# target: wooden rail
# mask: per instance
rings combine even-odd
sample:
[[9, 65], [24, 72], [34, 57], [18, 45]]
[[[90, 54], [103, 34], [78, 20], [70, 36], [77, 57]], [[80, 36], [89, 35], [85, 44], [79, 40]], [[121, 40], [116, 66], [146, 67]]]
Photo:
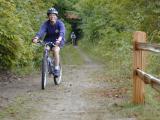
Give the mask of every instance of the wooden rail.
[[160, 46], [156, 45], [153, 45], [148, 43], [144, 43], [136, 42], [135, 45], [136, 43], [136, 48], [137, 50], [141, 50], [153, 52], [160, 53]]
[[151, 84], [152, 87], [159, 92], [160, 92], [160, 79], [157, 78], [151, 75], [146, 73], [143, 71], [139, 69], [137, 69], [136, 72], [141, 79], [142, 80], [147, 84]]
[[133, 102], [136, 104], [144, 104], [144, 85], [147, 84], [151, 84], [151, 86], [155, 89], [160, 92], [160, 79], [156, 78], [151, 75], [148, 74], [144, 72], [146, 59], [146, 55], [144, 51], [149, 51], [153, 52], [160, 53], [160, 46], [156, 45], [154, 45], [146, 43], [146, 33], [144, 32], [138, 31], [134, 33], [133, 38]]

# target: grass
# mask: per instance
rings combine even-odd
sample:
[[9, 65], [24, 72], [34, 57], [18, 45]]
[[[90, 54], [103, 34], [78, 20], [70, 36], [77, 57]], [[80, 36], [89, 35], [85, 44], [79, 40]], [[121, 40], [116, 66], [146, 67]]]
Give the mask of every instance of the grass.
[[[108, 108], [110, 111], [112, 113], [117, 116], [119, 116], [123, 118], [135, 118], [138, 120], [160, 120], [160, 94], [152, 88], [151, 87], [150, 85], [145, 85], [145, 104], [143, 105], [136, 105], [132, 103], [132, 93], [133, 95], [132, 86], [133, 88], [132, 81], [132, 66], [128, 63], [126, 63], [127, 61], [124, 61], [125, 65], [126, 66], [121, 65], [118, 61], [112, 60], [108, 62], [106, 57], [105, 59], [93, 52], [93, 48], [91, 47], [87, 47], [90, 45], [87, 45], [82, 42], [80, 45], [82, 45], [82, 49], [94, 59], [101, 61], [107, 66], [104, 74], [103, 75], [103, 79], [104, 79], [116, 89], [122, 88], [126, 88], [127, 90], [127, 91], [123, 98], [116, 100], [115, 104]], [[112, 64], [107, 64], [109, 63], [114, 63]]]
[[[106, 70], [101, 79], [105, 79], [117, 89], [118, 88], [127, 88], [128, 91], [125, 93], [125, 97], [118, 101], [107, 109], [115, 115], [118, 116], [125, 118], [137, 118], [137, 120], [159, 120], [160, 118], [160, 94], [148, 85], [145, 85], [145, 104], [143, 105], [136, 105], [132, 103], [132, 80], [131, 75], [121, 74], [119, 74], [120, 72], [118, 68], [114, 67], [112, 67], [112, 65], [106, 63]], [[16, 120], [27, 119], [32, 119], [31, 116], [35, 110], [31, 107], [33, 101], [29, 98], [22, 97], [18, 97], [13, 103], [13, 104], [7, 107], [2, 111], [0, 111], [0, 119], [2, 119], [8, 116], [8, 118], [16, 118]], [[77, 49], [70, 45], [64, 47], [61, 51], [61, 55], [62, 61], [64, 65], [80, 65], [84, 63], [83, 58], [81, 58]], [[96, 58], [95, 54], [92, 52], [90, 52], [90, 48], [88, 46], [86, 49], [82, 49], [92, 58], [99, 61], [101, 59], [100, 57]]]
[[[10, 103], [7, 107], [3, 108], [0, 112], [0, 120], [10, 119], [21, 120], [31, 120], [35, 118], [33, 118], [38, 112], [38, 110], [34, 109], [33, 105], [42, 101], [36, 101], [39, 99], [33, 100], [34, 99], [30, 96], [26, 95], [22, 96], [20, 96], [14, 99], [14, 101]], [[76, 48], [75, 48], [71, 45], [67, 45], [69, 46], [65, 46], [61, 51], [61, 54], [62, 64], [67, 65], [82, 65], [84, 63], [83, 59], [79, 54], [79, 53]]]
[[26, 120], [30, 119], [31, 120], [34, 113], [36, 113], [36, 111], [37, 110], [33, 109], [33, 105], [36, 101], [37, 100], [33, 101], [32, 98], [24, 96], [20, 96], [16, 98], [11, 104], [4, 108], [2, 109], [4, 110], [0, 111], [0, 120], [7, 119], [5, 118], [10, 119], [22, 120]]
[[159, 113], [160, 108], [160, 104], [156, 97], [154, 97], [158, 95], [157, 94], [150, 86], [146, 86], [145, 91], [146, 91], [145, 96], [145, 104], [143, 105], [137, 105], [133, 104], [131, 100], [122, 101], [117, 104], [118, 105], [113, 106], [110, 110], [112, 112], [117, 112], [115, 113], [124, 117], [133, 118], [137, 118], [137, 120], [159, 120], [160, 118], [160, 111]]
[[[61, 49], [61, 54], [60, 52], [61, 57], [61, 61], [63, 65], [82, 65], [84, 62], [83, 58], [79, 55], [79, 53], [76, 48], [75, 48], [71, 45], [65, 45], [67, 46], [63, 46], [65, 47]], [[11, 71], [13, 73], [19, 76], [23, 76], [33, 73], [35, 73], [40, 70], [41, 66], [40, 68], [41, 64], [41, 59], [43, 58], [38, 58], [40, 59], [35, 60], [35, 62], [36, 60], [35, 65], [29, 65], [22, 68], [20, 67]], [[42, 57], [42, 55], [43, 51], [41, 49], [40, 53], [42, 53], [38, 56], [41, 57]]]
[[75, 48], [71, 45], [67, 45], [69, 46], [65, 46], [61, 51], [61, 55], [62, 63], [65, 65], [82, 65], [84, 62], [83, 58], [82, 58], [77, 50], [77, 48]]

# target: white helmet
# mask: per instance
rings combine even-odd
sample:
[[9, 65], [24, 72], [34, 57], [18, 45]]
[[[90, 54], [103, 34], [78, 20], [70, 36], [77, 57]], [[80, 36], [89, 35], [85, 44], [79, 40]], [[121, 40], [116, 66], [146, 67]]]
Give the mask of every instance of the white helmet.
[[55, 14], [58, 15], [58, 12], [55, 8], [51, 7], [53, 8], [49, 8], [47, 12], [47, 15], [51, 14]]

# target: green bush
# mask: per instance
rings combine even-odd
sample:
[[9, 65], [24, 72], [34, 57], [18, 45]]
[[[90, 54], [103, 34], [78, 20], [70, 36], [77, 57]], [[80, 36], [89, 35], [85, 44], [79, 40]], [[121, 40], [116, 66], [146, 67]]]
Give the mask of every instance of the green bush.
[[8, 35], [4, 32], [0, 31], [0, 50], [1, 48], [0, 54], [1, 58], [0, 56], [0, 63], [1, 67], [0, 69], [9, 69], [13, 67], [15, 63], [16, 65], [17, 61], [18, 60], [20, 59], [20, 56], [21, 52], [20, 52], [22, 48], [22, 44], [17, 36], [12, 35]]

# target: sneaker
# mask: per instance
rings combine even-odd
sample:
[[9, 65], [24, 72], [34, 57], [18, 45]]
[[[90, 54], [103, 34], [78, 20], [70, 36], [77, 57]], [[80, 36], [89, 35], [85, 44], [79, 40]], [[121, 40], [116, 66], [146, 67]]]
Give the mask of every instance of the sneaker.
[[60, 75], [60, 70], [58, 69], [59, 70], [55, 69], [54, 70], [54, 76], [59, 77]]

